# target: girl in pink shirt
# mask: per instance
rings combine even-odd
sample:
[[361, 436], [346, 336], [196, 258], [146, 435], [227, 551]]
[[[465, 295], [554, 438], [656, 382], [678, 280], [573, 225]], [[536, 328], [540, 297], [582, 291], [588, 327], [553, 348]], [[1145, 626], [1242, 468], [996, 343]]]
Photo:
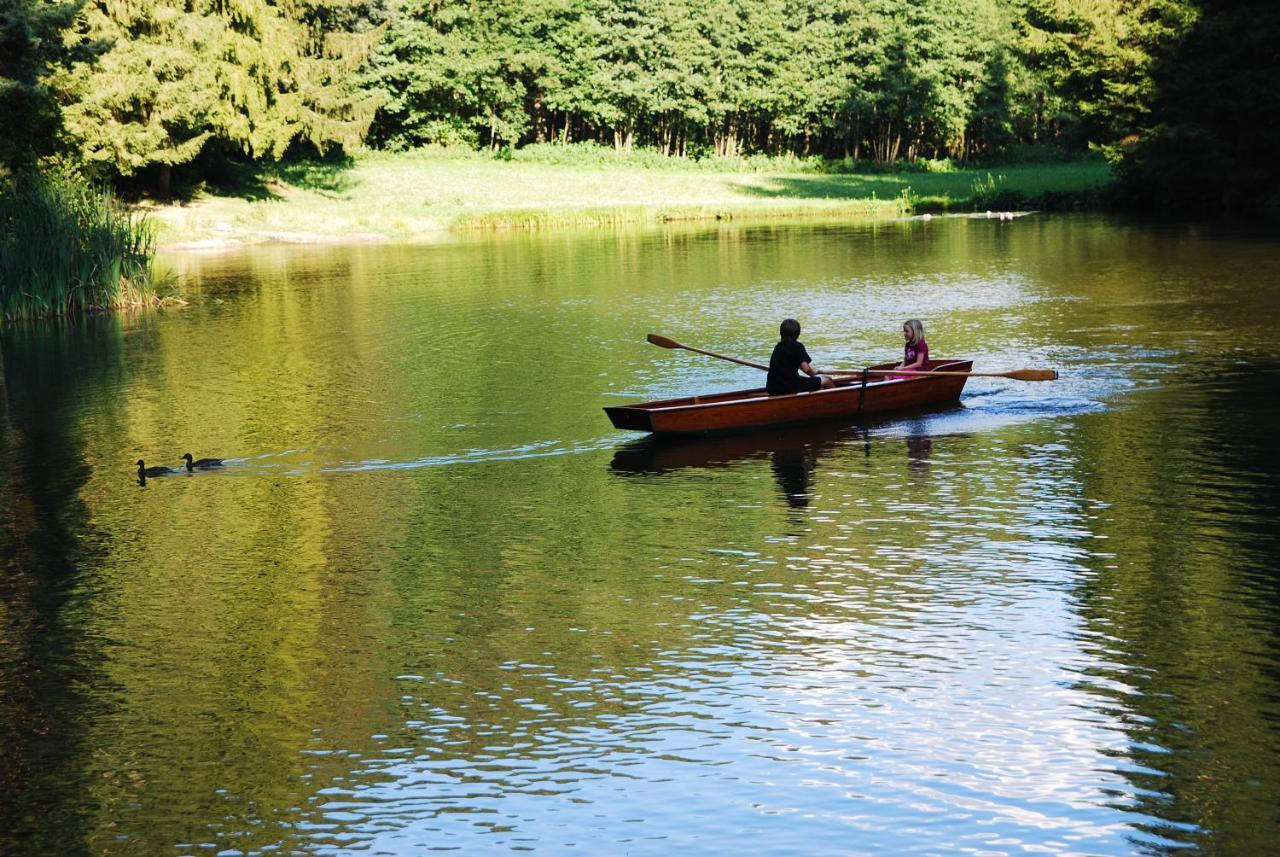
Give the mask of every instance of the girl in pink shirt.
[[[925, 340], [922, 322], [914, 318], [904, 322], [903, 331], [905, 342], [903, 362], [894, 368], [921, 371], [927, 369], [929, 356], [928, 346]], [[899, 377], [904, 378], [913, 376], [904, 375], [892, 377]]]

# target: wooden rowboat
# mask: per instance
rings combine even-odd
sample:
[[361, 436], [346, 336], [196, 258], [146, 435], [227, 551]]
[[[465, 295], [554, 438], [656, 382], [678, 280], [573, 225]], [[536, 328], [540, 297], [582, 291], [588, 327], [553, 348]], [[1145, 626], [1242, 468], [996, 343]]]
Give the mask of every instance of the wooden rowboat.
[[[865, 384], [860, 378], [839, 380], [833, 389], [786, 395], [769, 396], [763, 388], [603, 408], [615, 427], [664, 435], [690, 435], [745, 431], [788, 425], [834, 420], [856, 421], [865, 415], [920, 408], [957, 401], [968, 378], [965, 374], [951, 375], [923, 375], [907, 378], [871, 375]], [[926, 365], [926, 370], [966, 373], [972, 370], [972, 360], [931, 360]], [[893, 369], [896, 364], [887, 362], [871, 369]]]

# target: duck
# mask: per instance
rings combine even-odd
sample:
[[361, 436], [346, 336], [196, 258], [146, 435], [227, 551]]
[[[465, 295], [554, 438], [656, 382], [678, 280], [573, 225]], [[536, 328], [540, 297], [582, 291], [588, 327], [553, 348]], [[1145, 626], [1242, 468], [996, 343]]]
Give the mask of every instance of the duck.
[[192, 454], [188, 452], [182, 456], [184, 460], [187, 471], [190, 472], [196, 469], [209, 469], [223, 466], [224, 460], [219, 458], [204, 458], [193, 460]]
[[148, 477], [155, 477], [175, 473], [176, 471], [171, 468], [164, 466], [160, 466], [146, 467], [143, 459], [139, 459], [136, 463], [139, 477], [144, 479]]

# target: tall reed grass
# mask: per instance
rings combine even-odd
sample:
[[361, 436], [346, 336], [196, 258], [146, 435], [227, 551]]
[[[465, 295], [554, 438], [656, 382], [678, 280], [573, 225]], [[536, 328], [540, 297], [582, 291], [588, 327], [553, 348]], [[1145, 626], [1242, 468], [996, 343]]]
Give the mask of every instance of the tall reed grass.
[[148, 219], [123, 209], [108, 189], [97, 188], [75, 179], [27, 175], [18, 177], [0, 190], [0, 315], [9, 320], [75, 314], [95, 309], [144, 304], [155, 300], [155, 278], [152, 264], [155, 248], [155, 232]]

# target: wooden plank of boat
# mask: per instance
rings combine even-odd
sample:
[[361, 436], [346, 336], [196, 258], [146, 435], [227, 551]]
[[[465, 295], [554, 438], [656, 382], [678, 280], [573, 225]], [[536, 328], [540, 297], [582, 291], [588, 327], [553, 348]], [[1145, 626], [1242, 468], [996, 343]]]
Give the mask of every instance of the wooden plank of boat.
[[[922, 375], [910, 378], [872, 375], [865, 387], [860, 379], [839, 380], [835, 388], [806, 393], [771, 396], [762, 388], [604, 408], [616, 428], [650, 432], [657, 434], [702, 434], [751, 430], [777, 426], [833, 420], [857, 420], [860, 416], [923, 407], [958, 400], [972, 366], [969, 360], [930, 360], [925, 369], [962, 373], [953, 375]], [[888, 363], [870, 368], [891, 370], [896, 364]]]

